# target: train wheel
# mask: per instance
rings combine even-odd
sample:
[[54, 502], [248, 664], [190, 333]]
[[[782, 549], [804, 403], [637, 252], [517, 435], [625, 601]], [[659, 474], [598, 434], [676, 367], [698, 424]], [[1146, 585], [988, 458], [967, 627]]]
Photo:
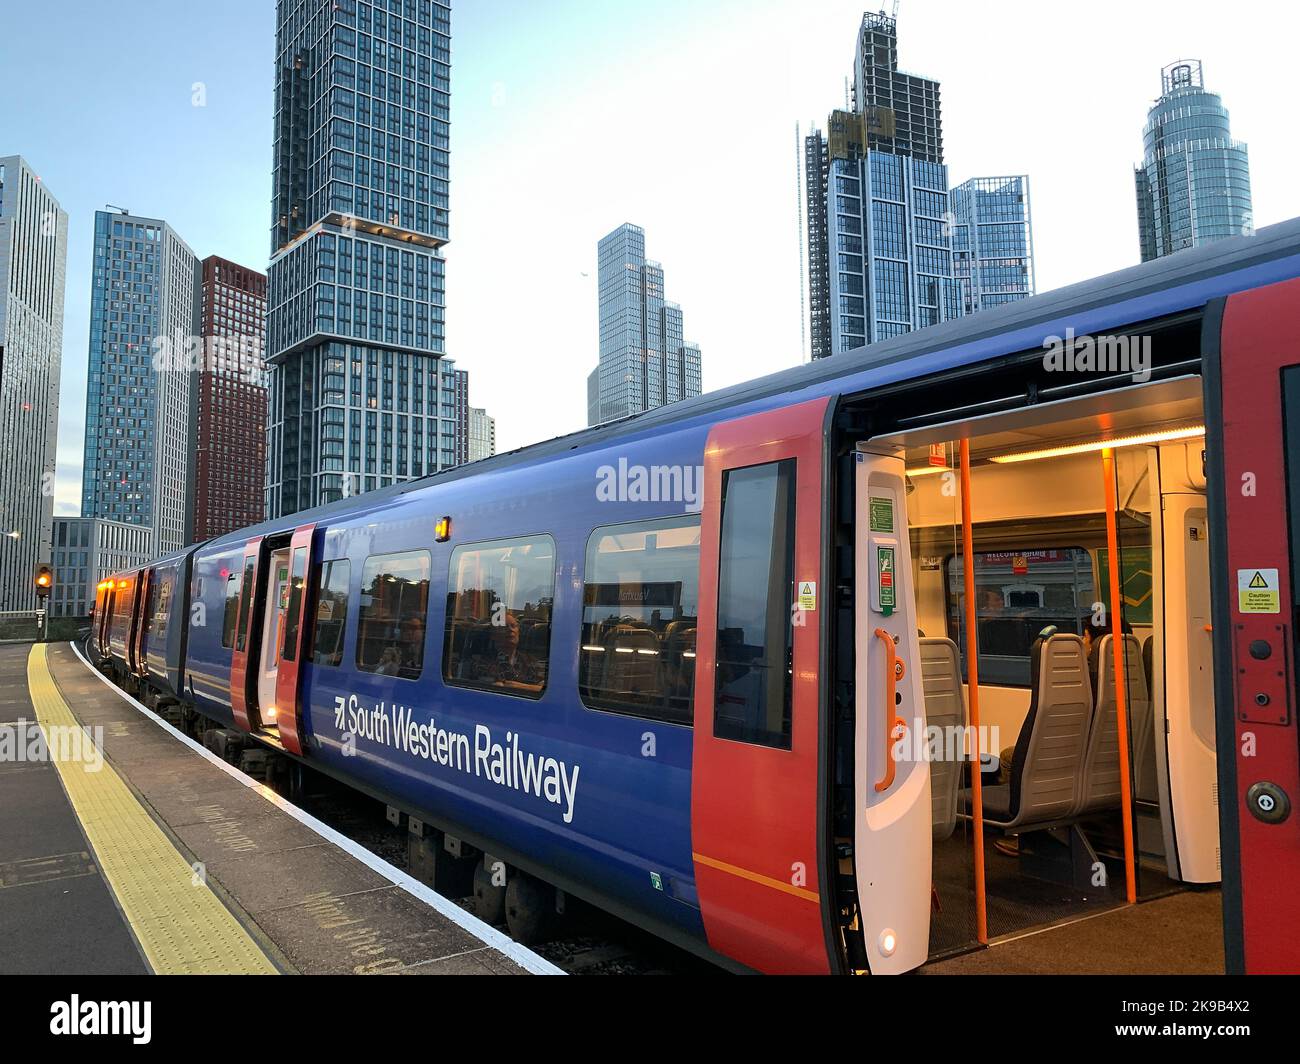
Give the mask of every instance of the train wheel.
[[527, 945], [541, 940], [555, 908], [554, 888], [525, 874], [516, 872], [510, 879], [505, 894], [505, 918], [511, 937], [522, 944]]
[[480, 861], [474, 871], [473, 884], [473, 892], [475, 899], [475, 914], [484, 922], [495, 925], [502, 923], [505, 918], [507, 887], [505, 881], [505, 864], [494, 860], [492, 869]]

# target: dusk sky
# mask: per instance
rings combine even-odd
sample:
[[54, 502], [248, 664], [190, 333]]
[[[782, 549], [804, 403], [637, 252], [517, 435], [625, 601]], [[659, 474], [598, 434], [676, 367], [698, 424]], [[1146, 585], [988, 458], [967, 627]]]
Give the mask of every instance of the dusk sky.
[[[665, 265], [667, 297], [683, 306], [686, 336], [703, 349], [704, 388], [711, 390], [798, 363], [802, 346], [796, 131], [842, 105], [862, 4], [843, 0], [662, 0], [653, 4], [600, 0], [466, 0], [453, 4], [451, 243], [447, 249], [447, 351], [470, 376], [470, 401], [496, 417], [500, 451], [578, 429], [585, 424], [586, 378], [597, 359], [596, 242], [625, 220], [645, 227], [648, 256]], [[899, 18], [901, 66], [941, 81], [945, 156], [953, 185], [973, 176], [1030, 175], [1038, 291], [1042, 292], [1138, 262], [1133, 178], [1147, 108], [1160, 90], [1160, 67], [1180, 58], [1202, 59], [1207, 88], [1224, 96], [1235, 137], [1248, 143], [1257, 226], [1300, 215], [1300, 137], [1296, 136], [1294, 47], [1300, 33], [1298, 9], [1264, 0], [1167, 4], [1009, 0], [996, 4], [903, 0]], [[70, 215], [56, 512], [79, 512], [94, 210], [110, 203], [168, 221], [200, 257], [216, 253], [265, 272], [269, 255], [274, 26], [273, 0], [229, 0], [211, 5], [155, 0], [122, 3], [0, 0], [0, 154], [21, 153]]]

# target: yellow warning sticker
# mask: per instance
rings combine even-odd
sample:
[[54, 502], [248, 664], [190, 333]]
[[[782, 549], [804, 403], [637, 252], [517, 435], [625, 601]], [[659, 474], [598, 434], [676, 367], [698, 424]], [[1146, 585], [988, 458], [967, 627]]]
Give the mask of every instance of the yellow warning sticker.
[[1275, 568], [1250, 568], [1238, 570], [1239, 609], [1241, 613], [1280, 614], [1280, 595], [1279, 570]]
[[816, 582], [802, 582], [799, 584], [798, 607], [800, 611], [816, 611]]

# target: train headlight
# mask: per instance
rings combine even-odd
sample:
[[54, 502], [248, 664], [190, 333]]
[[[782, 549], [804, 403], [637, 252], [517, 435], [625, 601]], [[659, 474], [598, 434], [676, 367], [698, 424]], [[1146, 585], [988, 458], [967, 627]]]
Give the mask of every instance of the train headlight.
[[888, 957], [893, 955], [897, 947], [897, 937], [895, 932], [891, 929], [887, 928], [881, 932], [878, 940], [880, 951], [884, 957]]

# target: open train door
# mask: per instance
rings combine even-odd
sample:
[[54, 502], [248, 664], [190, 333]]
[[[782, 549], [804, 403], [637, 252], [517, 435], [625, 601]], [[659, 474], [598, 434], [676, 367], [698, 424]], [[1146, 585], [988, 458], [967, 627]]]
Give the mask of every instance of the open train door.
[[825, 587], [822, 552], [825, 417], [828, 403], [823, 399], [722, 423], [711, 429], [705, 449], [693, 760], [692, 849], [701, 914], [710, 947], [760, 972], [798, 974], [825, 973], [838, 966], [830, 937], [832, 884], [825, 882], [829, 845], [819, 716], [821, 709], [821, 619], [828, 607], [818, 590]]
[[856, 453], [855, 518], [855, 781], [854, 860], [860, 924], [871, 972], [892, 975], [920, 967], [928, 958], [932, 862], [932, 813], [929, 764], [914, 752], [927, 749], [913, 569], [911, 564], [904, 460], [891, 453]]
[[302, 755], [302, 669], [306, 652], [310, 598], [308, 576], [312, 568], [312, 543], [316, 525], [310, 524], [295, 529], [290, 544], [289, 593], [281, 639], [280, 653], [276, 676], [276, 708], [275, 721], [282, 744], [290, 753]]
[[1297, 727], [1296, 667], [1297, 589], [1300, 585], [1300, 281], [1290, 281], [1232, 296], [1210, 308], [1205, 327], [1205, 374], [1209, 500], [1212, 534], [1215, 688], [1226, 955], [1229, 972], [1294, 973], [1300, 970], [1300, 828], [1300, 745]]
[[257, 726], [254, 722], [257, 718], [255, 672], [250, 673], [249, 660], [257, 661], [257, 649], [259, 586], [263, 538], [259, 536], [248, 541], [244, 551], [235, 639], [232, 657], [230, 678], [232, 714], [236, 725], [246, 732], [251, 732]]

